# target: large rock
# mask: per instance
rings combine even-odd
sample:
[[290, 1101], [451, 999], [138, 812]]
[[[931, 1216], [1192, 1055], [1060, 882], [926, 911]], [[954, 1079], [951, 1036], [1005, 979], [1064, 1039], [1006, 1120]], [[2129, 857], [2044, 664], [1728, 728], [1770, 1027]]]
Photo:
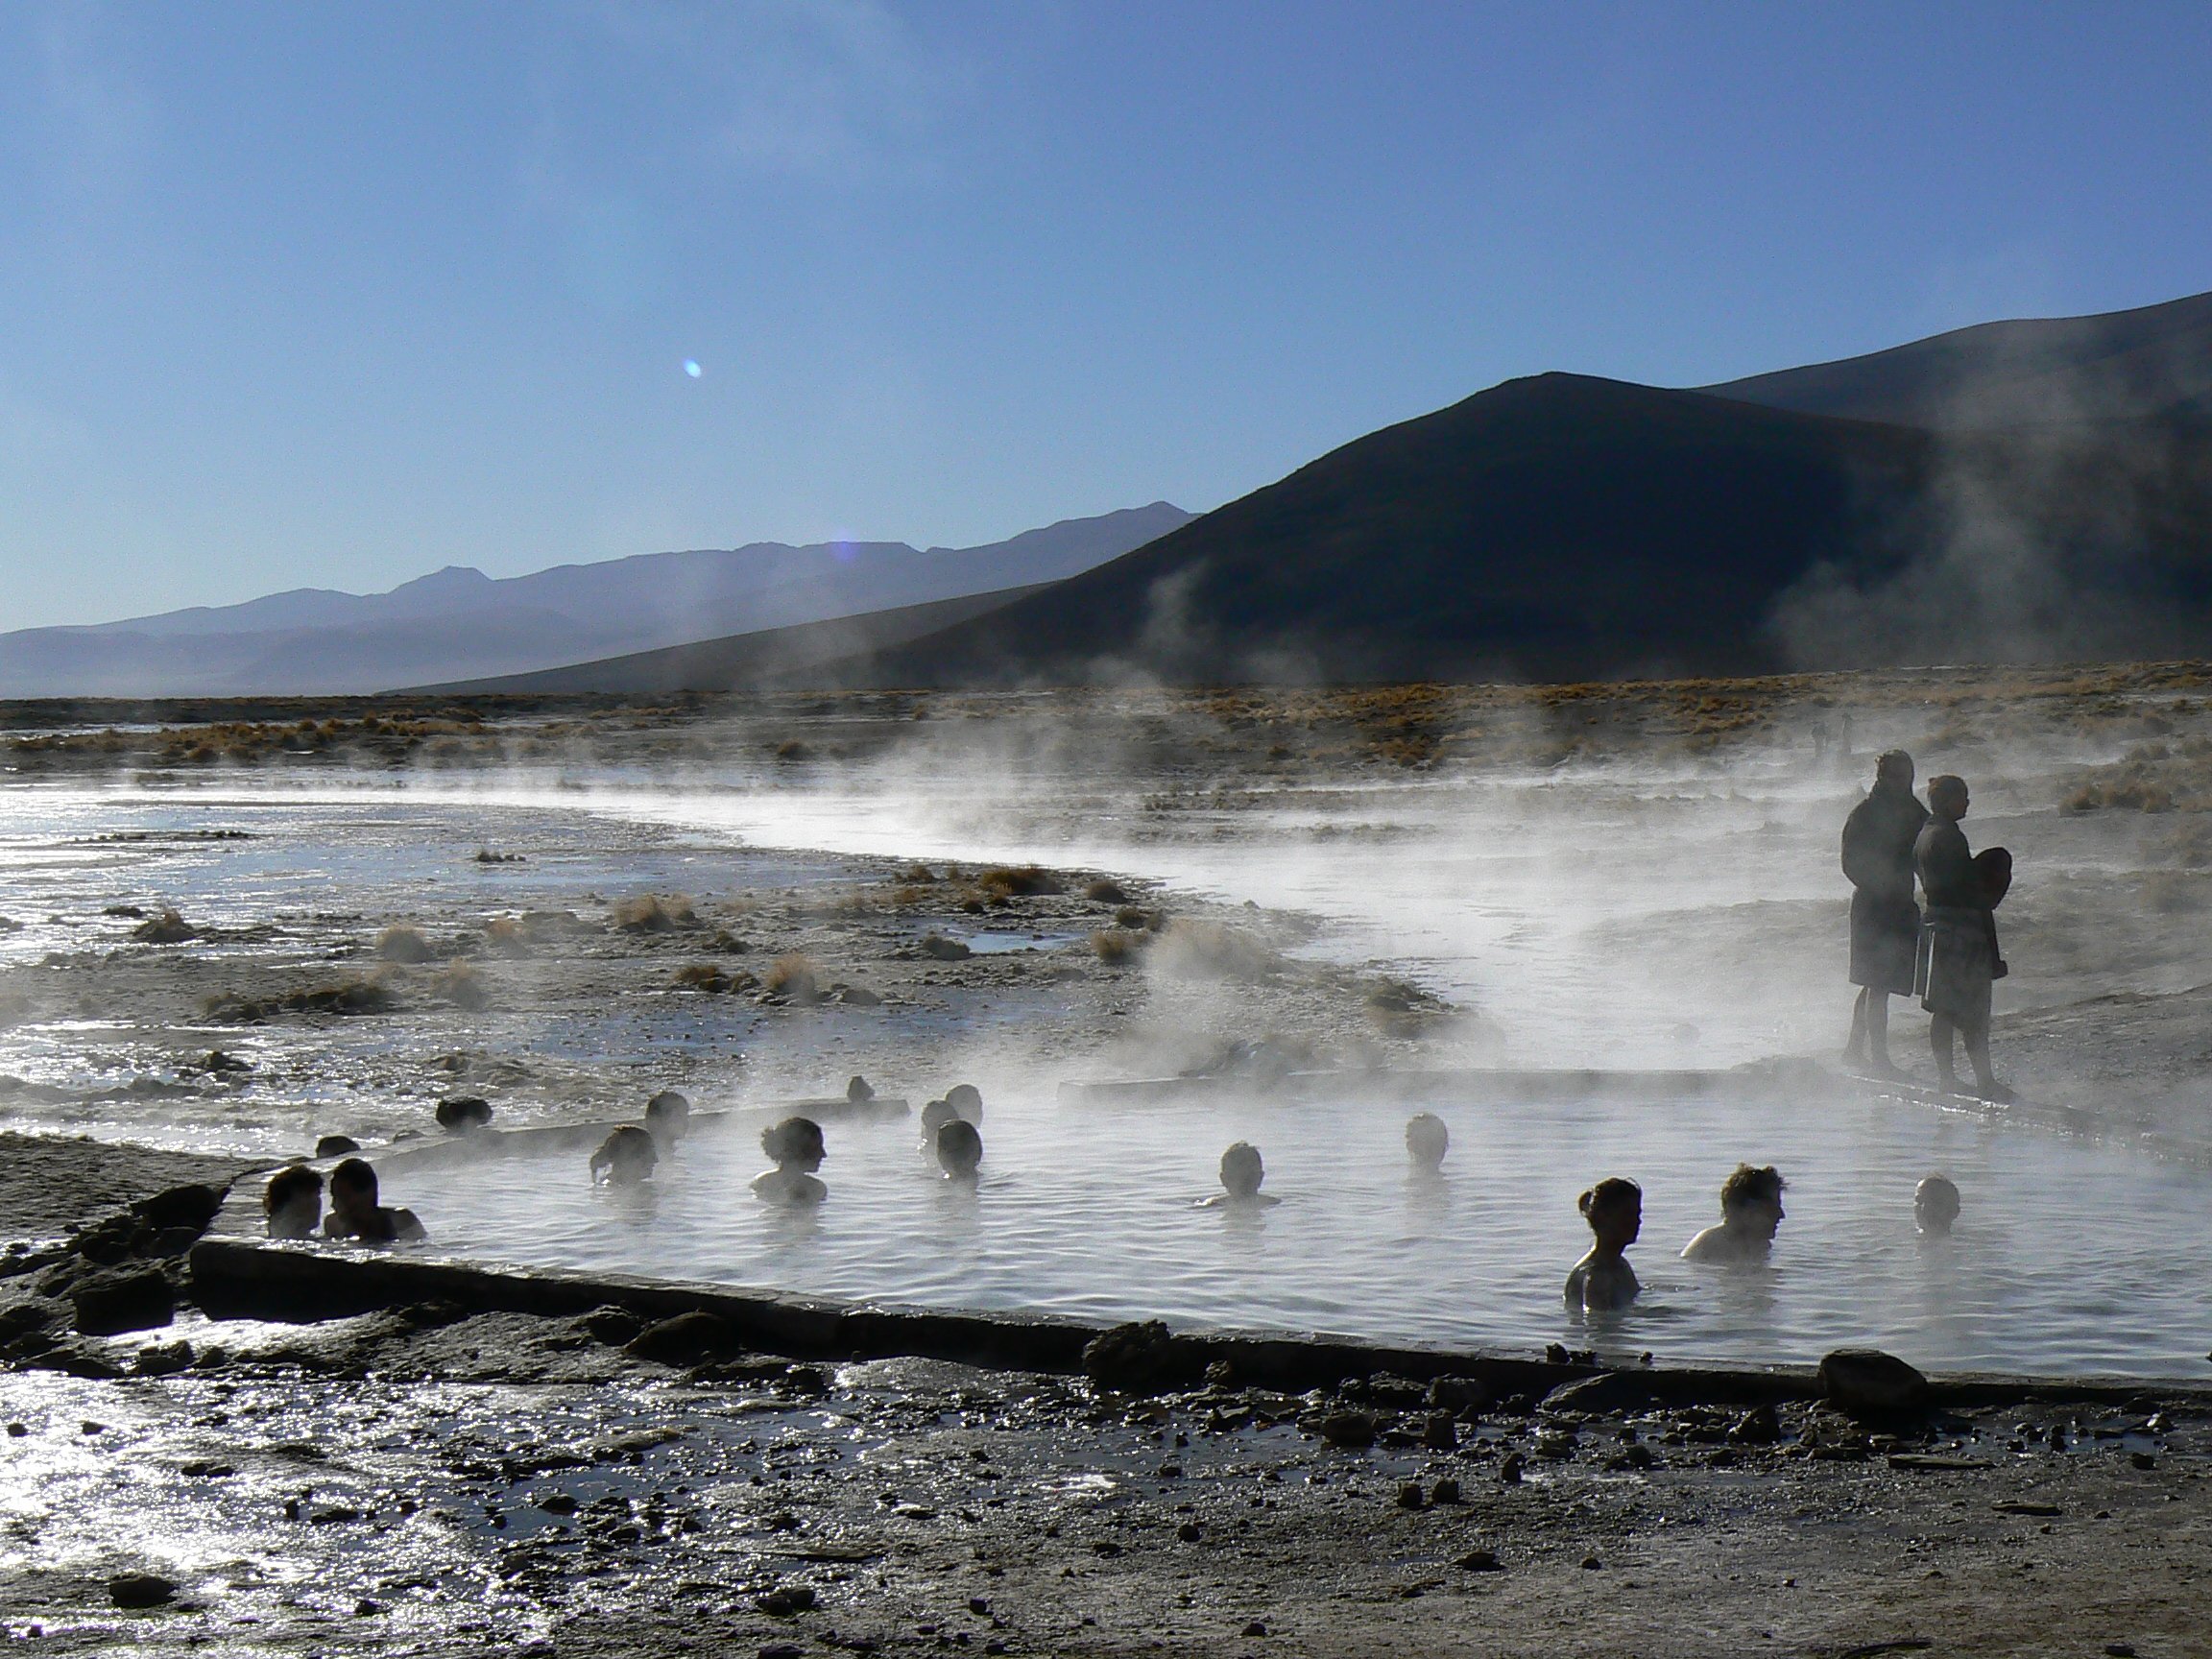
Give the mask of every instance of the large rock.
[[173, 1229], [190, 1228], [196, 1235], [205, 1230], [220, 1210], [224, 1196], [222, 1190], [209, 1184], [194, 1183], [169, 1188], [132, 1205], [132, 1211], [148, 1227], [157, 1233]]
[[79, 1283], [72, 1291], [76, 1329], [83, 1334], [105, 1335], [167, 1326], [175, 1319], [175, 1296], [167, 1278], [156, 1267], [103, 1272]]
[[690, 1366], [737, 1354], [742, 1347], [732, 1325], [718, 1316], [696, 1309], [648, 1326], [627, 1345], [626, 1351], [634, 1357], [671, 1366]]
[[113, 1604], [120, 1609], [142, 1610], [167, 1604], [175, 1599], [179, 1587], [174, 1581], [160, 1575], [142, 1572], [126, 1572], [111, 1576], [108, 1586]]
[[1638, 1410], [1651, 1404], [1655, 1394], [1648, 1381], [1632, 1373], [1612, 1371], [1562, 1384], [1544, 1395], [1539, 1409], [1546, 1411], [1575, 1411], [1598, 1415]]
[[1910, 1415], [1926, 1408], [1930, 1387], [1924, 1375], [1902, 1359], [1880, 1350], [1868, 1348], [1834, 1350], [1819, 1362], [1817, 1376], [1827, 1402], [1852, 1418], [1881, 1420]]
[[1120, 1392], [1141, 1394], [1160, 1391], [1171, 1383], [1175, 1357], [1172, 1336], [1164, 1321], [1154, 1320], [1122, 1324], [1106, 1331], [1086, 1346], [1082, 1358], [1085, 1374], [1102, 1386]]

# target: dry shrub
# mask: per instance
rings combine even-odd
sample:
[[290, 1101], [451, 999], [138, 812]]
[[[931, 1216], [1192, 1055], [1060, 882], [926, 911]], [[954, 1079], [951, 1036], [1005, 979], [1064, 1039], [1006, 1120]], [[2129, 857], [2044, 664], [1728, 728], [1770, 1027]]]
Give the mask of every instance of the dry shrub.
[[2212, 868], [2212, 825], [2199, 821], [2189, 824], [2170, 837], [2166, 844], [2167, 850], [2177, 863], [2188, 869]]
[[1255, 979], [1269, 977], [1284, 972], [1287, 964], [1278, 952], [1252, 934], [1222, 924], [1186, 919], [1176, 921], [1161, 930], [1151, 955], [1156, 971], [1181, 978]]
[[351, 1016], [386, 1013], [400, 1007], [399, 998], [381, 974], [371, 978], [346, 980], [311, 988], [298, 989], [268, 998], [248, 998], [233, 994], [210, 998], [205, 1005], [208, 1018], [219, 1022], [260, 1022], [279, 1013], [324, 1013]]
[[997, 898], [1016, 898], [1059, 895], [1066, 891], [1065, 883], [1057, 875], [1036, 865], [1018, 867], [996, 867], [980, 872], [974, 883], [984, 894]]
[[384, 928], [375, 941], [374, 953], [379, 959], [389, 962], [412, 965], [424, 964], [434, 960], [436, 953], [429, 941], [420, 929], [410, 926], [395, 926]]
[[2124, 778], [2110, 781], [2085, 783], [2070, 795], [2062, 805], [2062, 810], [2073, 815], [2103, 809], [2123, 809], [2146, 812], [2171, 811], [2176, 804], [2171, 790], [2154, 781], [2141, 778]]
[[528, 954], [532, 942], [521, 920], [517, 918], [499, 917], [488, 923], [484, 931], [486, 948], [495, 954], [513, 957]]
[[630, 933], [659, 933], [697, 926], [698, 921], [691, 900], [684, 895], [646, 895], [617, 902], [610, 912], [611, 926], [617, 930]]
[[947, 961], [967, 960], [974, 952], [966, 943], [932, 931], [920, 941], [918, 949], [922, 955], [932, 960]]
[[672, 976], [675, 987], [717, 994], [729, 992], [733, 986], [732, 976], [717, 965], [707, 963], [694, 963], [679, 968]]
[[1134, 906], [1124, 906], [1117, 910], [1115, 917], [1116, 926], [1132, 929], [1157, 930], [1163, 924], [1164, 918], [1160, 913]]
[[1129, 904], [1131, 897], [1119, 884], [1111, 878], [1101, 878], [1089, 882], [1082, 893], [1086, 900], [1095, 902], [1122, 905]]
[[1123, 966], [1138, 958], [1150, 942], [1150, 935], [1138, 931], [1118, 928], [1094, 931], [1091, 936], [1091, 949], [1100, 961], [1110, 966]]
[[2180, 872], [2162, 871], [2150, 873], [2143, 878], [2140, 890], [2144, 905], [2154, 913], [2170, 915], [2204, 908], [2208, 896], [2205, 877]]
[[468, 961], [455, 961], [446, 966], [431, 982], [432, 995], [454, 1008], [466, 1011], [480, 1011], [489, 1006], [491, 999], [490, 988], [483, 975]]
[[913, 909], [926, 902], [930, 896], [925, 888], [917, 885], [907, 884], [893, 889], [889, 896], [889, 903], [893, 909]]
[[820, 1000], [820, 989], [815, 968], [804, 953], [792, 952], [777, 957], [763, 979], [764, 989], [771, 994], [783, 997], [794, 1002], [810, 1003]]
[[917, 862], [900, 874], [897, 879], [905, 885], [926, 885], [935, 883], [938, 878], [928, 866]]
[[144, 921], [132, 930], [132, 939], [152, 944], [171, 944], [181, 943], [196, 937], [198, 930], [183, 920], [178, 911], [171, 908]]

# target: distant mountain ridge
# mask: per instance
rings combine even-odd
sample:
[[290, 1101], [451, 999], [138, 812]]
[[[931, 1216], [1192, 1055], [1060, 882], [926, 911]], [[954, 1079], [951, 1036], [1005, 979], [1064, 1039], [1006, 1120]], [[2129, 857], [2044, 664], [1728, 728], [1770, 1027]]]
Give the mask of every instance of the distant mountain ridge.
[[494, 580], [469, 567], [448, 567], [377, 595], [301, 589], [227, 607], [195, 609], [91, 626], [29, 630], [0, 636], [0, 696], [336, 694], [536, 670], [569, 662], [1052, 582], [1121, 554], [1189, 520], [1190, 515], [1164, 501], [1056, 524], [979, 547], [919, 549], [892, 542], [757, 543], [735, 549], [657, 553]]

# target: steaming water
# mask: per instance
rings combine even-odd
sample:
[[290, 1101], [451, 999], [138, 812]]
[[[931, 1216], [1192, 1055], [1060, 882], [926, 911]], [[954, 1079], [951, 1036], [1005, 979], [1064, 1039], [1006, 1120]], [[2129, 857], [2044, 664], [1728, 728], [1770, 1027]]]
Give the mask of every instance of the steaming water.
[[[1093, 1319], [1161, 1316], [1200, 1325], [1311, 1331], [1448, 1343], [1567, 1341], [1616, 1353], [1807, 1362], [1839, 1343], [1873, 1341], [1926, 1366], [2195, 1376], [2212, 1334], [2212, 1251], [2200, 1226], [2210, 1184], [2201, 1172], [1923, 1108], [1883, 1103], [1743, 1105], [1682, 1099], [1646, 1104], [1441, 1109], [1454, 1137], [1442, 1182], [1411, 1179], [1393, 1112], [1324, 1105], [1061, 1108], [992, 1101], [984, 1120], [986, 1179], [973, 1191], [943, 1181], [919, 1159], [912, 1124], [829, 1126], [830, 1198], [817, 1214], [768, 1210], [742, 1186], [762, 1161], [728, 1135], [695, 1140], [647, 1190], [587, 1190], [582, 1159], [390, 1173], [387, 1198], [418, 1209], [442, 1251], [543, 1265], [652, 1273], [922, 1306], [1039, 1310]], [[1634, 1310], [1586, 1327], [1561, 1310], [1560, 1283], [1589, 1239], [1574, 1205], [1577, 1188], [1610, 1172], [1630, 1174], [1645, 1186], [1645, 1241], [1631, 1254], [1647, 1289]], [[1784, 1167], [1788, 1214], [1768, 1269], [1695, 1269], [1673, 1259], [1690, 1235], [1716, 1217], [1717, 1186], [1738, 1155]], [[1278, 1207], [1250, 1213], [1200, 1210], [1221, 1146], [1242, 1137], [1262, 1146]], [[1961, 1186], [1965, 1214], [1949, 1240], [1920, 1240], [1911, 1219], [1913, 1183], [1939, 1167]]]

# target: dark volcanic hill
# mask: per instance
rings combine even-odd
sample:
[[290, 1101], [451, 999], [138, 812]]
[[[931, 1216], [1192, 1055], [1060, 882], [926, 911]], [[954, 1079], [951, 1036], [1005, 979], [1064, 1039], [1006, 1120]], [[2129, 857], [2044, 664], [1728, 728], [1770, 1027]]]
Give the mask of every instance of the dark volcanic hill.
[[1957, 435], [1773, 409], [1727, 398], [1558, 373], [1508, 382], [1439, 412], [1368, 435], [1126, 556], [982, 616], [847, 668], [863, 684], [922, 685], [1157, 677], [1176, 681], [1628, 677], [1896, 662], [2212, 653], [2206, 608], [2212, 509], [2206, 425], [2188, 411], [2051, 432]]
[[1717, 395], [1801, 412], [1947, 429], [1966, 429], [2148, 417], [2184, 401], [2212, 397], [2212, 292], [2148, 307], [2079, 318], [2000, 321], [1957, 330], [1867, 355], [1772, 373], [1702, 389]]

